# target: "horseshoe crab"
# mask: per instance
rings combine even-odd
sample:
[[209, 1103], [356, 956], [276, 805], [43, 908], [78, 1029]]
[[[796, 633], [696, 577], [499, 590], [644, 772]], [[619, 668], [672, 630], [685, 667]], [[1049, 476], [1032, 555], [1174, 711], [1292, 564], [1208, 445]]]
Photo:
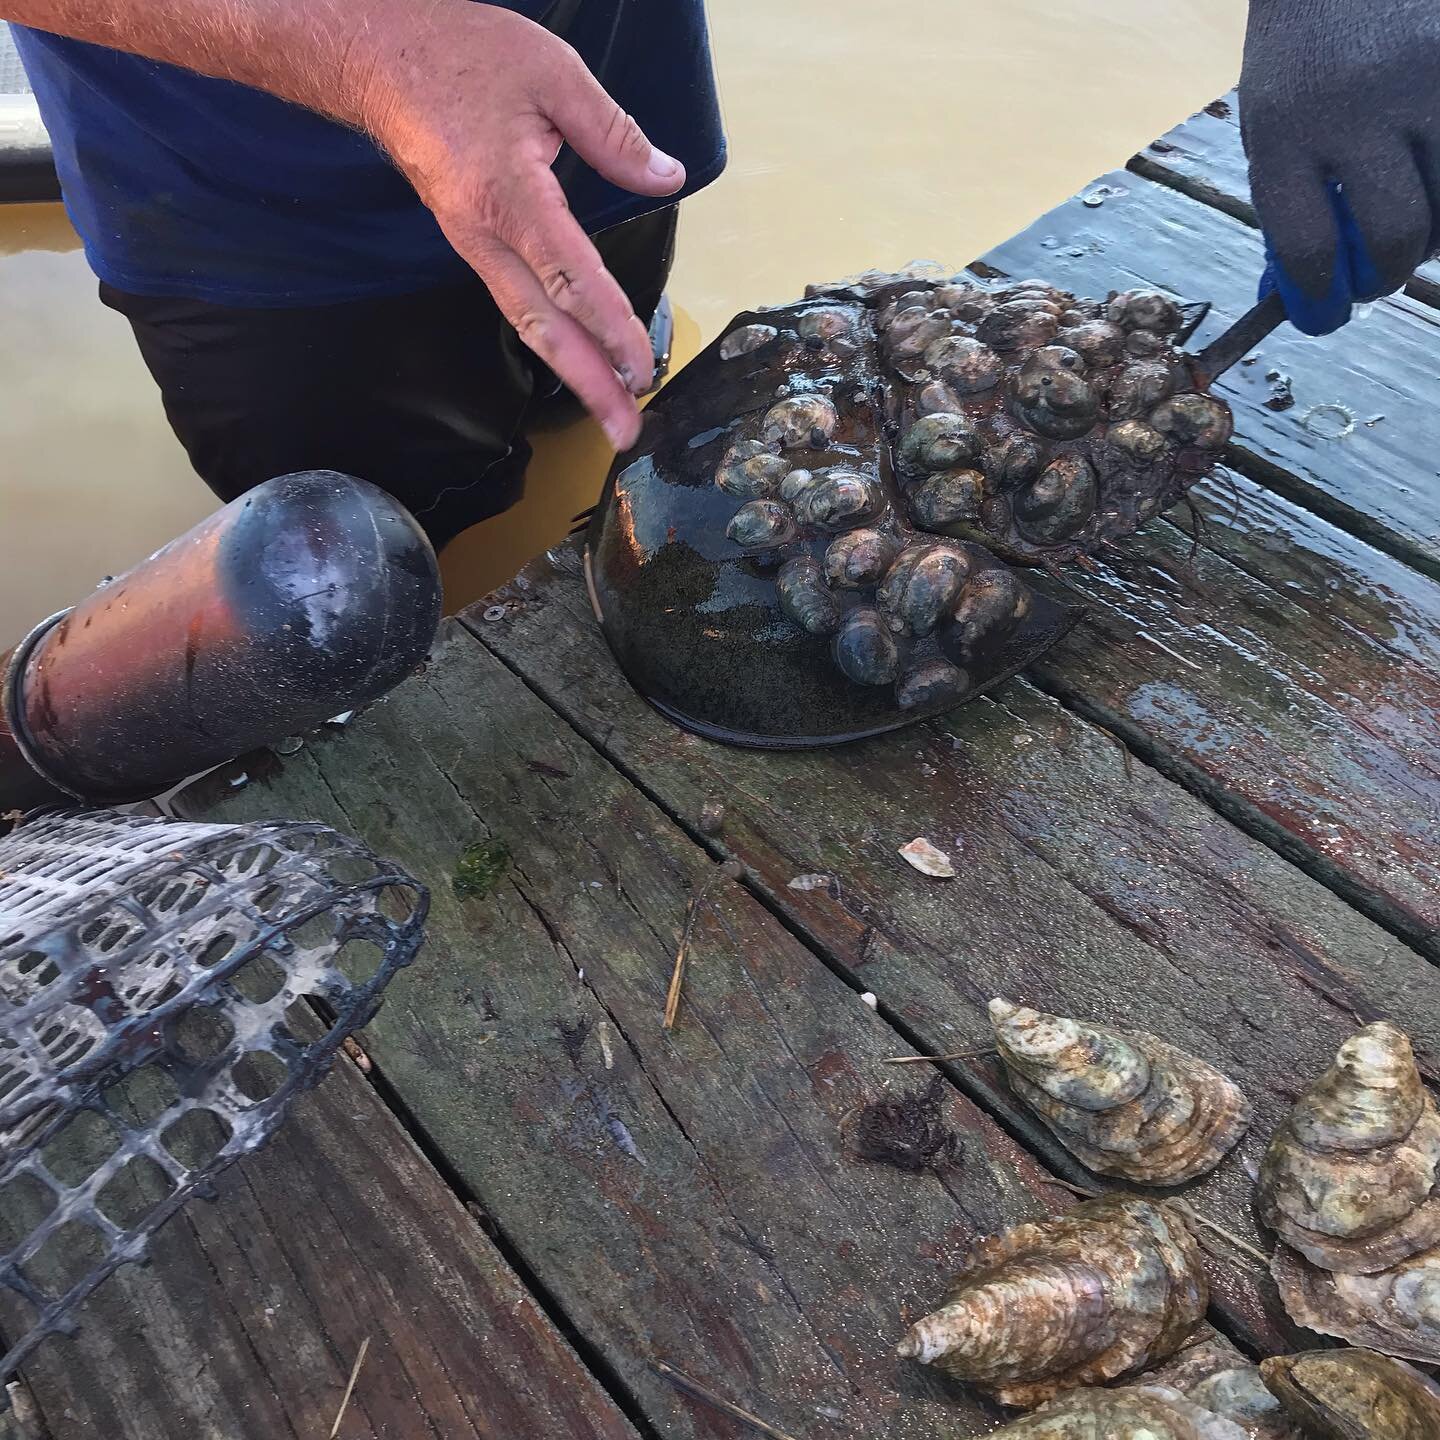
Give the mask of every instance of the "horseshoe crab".
[[648, 408], [640, 443], [616, 462], [589, 530], [585, 564], [594, 608], [622, 669], [645, 697], [684, 727], [735, 744], [783, 748], [830, 744], [882, 732], [963, 703], [1026, 667], [1063, 637], [1083, 612], [1039, 590], [1014, 566], [1059, 566], [1139, 528], [1209, 468], [1231, 431], [1228, 408], [1204, 390], [1177, 345], [1187, 332], [1184, 308], [1168, 297], [1137, 291], [1086, 301], [1037, 281], [999, 284], [918, 267], [812, 288], [803, 301], [740, 315]]

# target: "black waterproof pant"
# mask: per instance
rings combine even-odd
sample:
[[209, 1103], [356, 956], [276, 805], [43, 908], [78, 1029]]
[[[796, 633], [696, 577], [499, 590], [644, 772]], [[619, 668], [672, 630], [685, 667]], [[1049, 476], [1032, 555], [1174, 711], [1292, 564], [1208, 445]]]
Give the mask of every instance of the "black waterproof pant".
[[[309, 469], [333, 469], [367, 479], [398, 498], [425, 527], [437, 549], [471, 524], [504, 511], [521, 497], [530, 450], [524, 434], [528, 413], [557, 390], [555, 379], [522, 343], [478, 279], [408, 295], [316, 307], [260, 309], [227, 307], [187, 299], [139, 297], [101, 285], [101, 300], [130, 320], [145, 361], [161, 390], [167, 416], [201, 478], [225, 501], [276, 475]], [[660, 301], [672, 261], [677, 211], [671, 206], [597, 235], [597, 248], [647, 324]]]

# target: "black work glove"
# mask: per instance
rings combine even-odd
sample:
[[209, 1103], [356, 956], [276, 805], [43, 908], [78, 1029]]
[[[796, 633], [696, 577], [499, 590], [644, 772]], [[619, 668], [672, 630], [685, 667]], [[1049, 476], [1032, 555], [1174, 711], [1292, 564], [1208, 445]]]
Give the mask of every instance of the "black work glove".
[[1440, 0], [1251, 0], [1240, 92], [1243, 139], [1250, 164], [1252, 191], [1269, 258], [1259, 294], [1279, 289], [1291, 321], [1306, 334], [1326, 334], [1348, 321], [1352, 304], [1393, 292], [1440, 246]]

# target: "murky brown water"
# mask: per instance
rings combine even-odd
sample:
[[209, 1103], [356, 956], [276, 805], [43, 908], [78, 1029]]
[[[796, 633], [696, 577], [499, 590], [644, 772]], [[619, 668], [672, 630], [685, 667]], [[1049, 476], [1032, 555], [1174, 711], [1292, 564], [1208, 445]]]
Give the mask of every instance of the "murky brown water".
[[[1246, 0], [1009, 0], [1003, 5], [920, 0], [892, 7], [854, 0], [714, 0], [710, 6], [733, 158], [726, 176], [685, 208], [672, 293], [678, 308], [677, 365], [741, 308], [797, 296], [806, 281], [924, 256], [959, 265], [1008, 235], [1228, 87], [1237, 72]], [[194, 522], [212, 503], [170, 433], [123, 321], [98, 305], [94, 284], [58, 207], [0, 207], [0, 647], [23, 626], [64, 605]], [[571, 517], [594, 501], [609, 461], [597, 431], [582, 423], [538, 438], [524, 504], [455, 541], [444, 558], [449, 606], [477, 597], [565, 533]]]

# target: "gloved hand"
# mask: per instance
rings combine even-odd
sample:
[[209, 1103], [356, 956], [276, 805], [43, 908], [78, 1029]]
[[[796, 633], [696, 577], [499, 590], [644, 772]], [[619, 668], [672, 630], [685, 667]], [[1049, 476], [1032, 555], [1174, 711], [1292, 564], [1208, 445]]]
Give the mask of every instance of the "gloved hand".
[[1433, 0], [1251, 0], [1240, 92], [1243, 139], [1250, 164], [1253, 199], [1266, 240], [1268, 262], [1259, 295], [1279, 289], [1292, 323], [1309, 335], [1326, 334], [1348, 321], [1353, 304], [1399, 290], [1410, 273], [1440, 247], [1440, 4]]

